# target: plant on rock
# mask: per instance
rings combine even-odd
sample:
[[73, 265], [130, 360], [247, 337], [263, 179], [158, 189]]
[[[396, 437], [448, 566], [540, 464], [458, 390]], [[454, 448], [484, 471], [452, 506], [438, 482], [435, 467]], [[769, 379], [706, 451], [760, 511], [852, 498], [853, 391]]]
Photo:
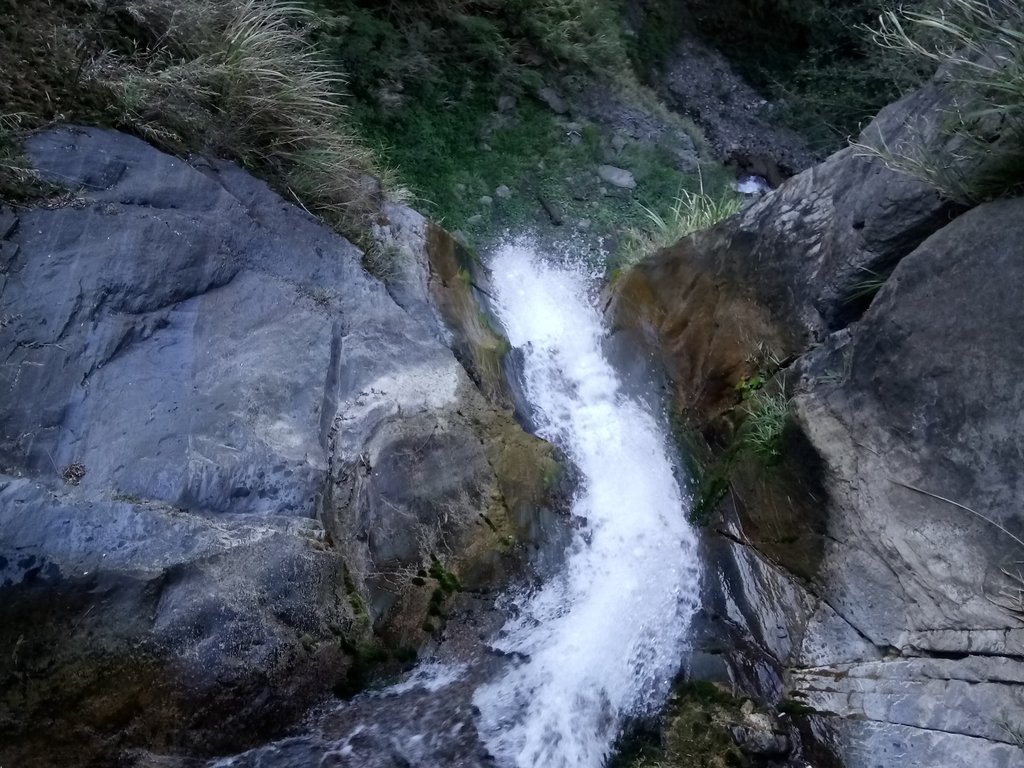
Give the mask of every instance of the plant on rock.
[[672, 245], [688, 235], [708, 229], [739, 212], [742, 207], [742, 199], [734, 194], [726, 192], [716, 197], [706, 193], [701, 177], [699, 191], [680, 190], [665, 216], [646, 206], [641, 206], [649, 225], [646, 229], [632, 229], [626, 235], [622, 248], [621, 266], [627, 267], [638, 262], [646, 256]]
[[374, 191], [366, 176], [373, 168], [372, 158], [349, 126], [341, 96], [344, 79], [308, 43], [304, 26], [311, 12], [302, 5], [254, 0], [167, 2], [160, 0], [129, 3], [127, 12], [160, 41], [139, 55], [105, 53], [89, 69], [90, 76], [106, 84], [119, 98], [124, 111], [122, 121], [159, 143], [176, 148], [201, 148], [227, 155], [249, 167], [265, 170], [302, 204], [336, 224], [343, 224], [356, 214]]
[[857, 145], [864, 153], [879, 156], [890, 166], [925, 180], [953, 200], [969, 204], [1024, 190], [1024, 5], [1018, 2], [993, 2], [989, 0], [948, 0], [934, 9], [917, 11], [901, 9], [884, 13], [874, 37], [881, 48], [938, 66], [955, 93], [954, 105], [947, 110], [942, 130], [955, 148], [940, 157], [921, 135], [896, 147], [877, 141]]

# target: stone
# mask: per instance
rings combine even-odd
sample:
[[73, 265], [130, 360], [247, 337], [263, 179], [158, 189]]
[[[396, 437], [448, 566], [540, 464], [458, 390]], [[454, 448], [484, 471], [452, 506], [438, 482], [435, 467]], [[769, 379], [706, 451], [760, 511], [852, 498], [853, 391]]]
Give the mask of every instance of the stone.
[[495, 197], [504, 200], [510, 199], [512, 196], [512, 192], [510, 188], [506, 185], [503, 184], [498, 186], [495, 190]]
[[[18, 649], [0, 658], [0, 705], [2, 765], [120, 764], [132, 750], [151, 748], [195, 755], [222, 754], [283, 731], [336, 686], [349, 685], [354, 649], [372, 641], [371, 629], [394, 647], [414, 647], [423, 641], [422, 616], [430, 591], [402, 577], [439, 559], [468, 584], [485, 585], [502, 576], [508, 543], [528, 521], [553, 466], [547, 446], [519, 429], [495, 384], [493, 397], [480, 390], [449, 347], [468, 332], [448, 327], [415, 292], [433, 289], [429, 266], [397, 304], [386, 285], [363, 271], [360, 250], [229, 162], [207, 161], [198, 168], [115, 131], [69, 127], [35, 134], [27, 151], [43, 179], [81, 189], [77, 206], [22, 210], [2, 241], [18, 246], [0, 287], [0, 388], [0, 647]], [[374, 236], [413, 261], [438, 262], [447, 240], [409, 209], [384, 208]], [[479, 524], [479, 499], [486, 499], [495, 530]], [[459, 313], [480, 325], [479, 307]]]
[[510, 94], [501, 94], [497, 100], [497, 108], [499, 112], [504, 113], [510, 112], [516, 108], [517, 100], [515, 96]]
[[[792, 179], [716, 227], [694, 235], [639, 263], [616, 288], [632, 298], [622, 303], [624, 322], [683, 333], [687, 338], [666, 338], [659, 342], [680, 352], [668, 361], [675, 381], [683, 383], [678, 394], [680, 408], [708, 418], [732, 404], [738, 382], [757, 372], [752, 364], [766, 347], [779, 361], [795, 356], [854, 321], [866, 308], [857, 294], [865, 275], [884, 273], [963, 209], [944, 199], [927, 183], [891, 169], [881, 160], [848, 147]], [[865, 130], [862, 139], [897, 146], [916, 136], [930, 143], [936, 155], [957, 163], [958, 146], [940, 131], [937, 115], [956, 97], [937, 79], [885, 109]], [[706, 379], [685, 384], [686, 369], [708, 371]], [[717, 323], [719, 317], [723, 324], [713, 330], [715, 341], [699, 327]], [[639, 310], [646, 318], [625, 319]], [[691, 324], [679, 313], [702, 320]]]
[[635, 189], [637, 185], [636, 179], [630, 171], [610, 165], [602, 165], [597, 168], [598, 176], [607, 183], [615, 187], [625, 189]]
[[490, 207], [493, 203], [493, 197], [485, 195], [478, 198], [478, 203], [482, 206], [486, 207]]
[[620, 153], [626, 145], [627, 141], [626, 137], [620, 133], [616, 133], [611, 140], [611, 146], [616, 153]]
[[542, 87], [537, 93], [538, 98], [550, 109], [557, 114], [561, 115], [568, 112], [568, 105], [558, 92], [554, 89], [550, 87]]
[[[890, 170], [879, 160], [845, 150], [788, 181], [734, 218], [643, 261], [620, 281], [611, 308], [624, 332], [651, 332], [676, 383], [677, 403], [706, 434], [719, 435], [736, 412], [736, 383], [766, 367], [781, 365], [794, 399], [782, 457], [769, 474], [734, 465], [721, 519], [706, 537], [705, 629], [698, 624], [695, 646], [703, 654], [713, 645], [743, 689], [770, 701], [789, 696], [818, 712], [799, 716], [848, 768], [887, 766], [1024, 766], [1024, 753], [1000, 722], [1001, 714], [1024, 709], [1023, 632], [1015, 563], [1024, 558], [1017, 532], [1024, 529], [1023, 392], [1018, 361], [1024, 358], [1024, 310], [1016, 291], [1024, 281], [1024, 198], [988, 202], [965, 212], [919, 181]], [[940, 158], [961, 163], [956, 141], [939, 131], [937, 117], [950, 97], [939, 78], [884, 110], [864, 134], [895, 146], [914, 130]], [[875, 295], [855, 307], [850, 296], [866, 270], [882, 270], [893, 270]]]
[[[714, 154], [719, 161], [736, 166], [737, 171], [767, 176], [774, 185], [814, 165], [819, 159], [803, 138], [774, 119], [764, 99], [734, 69], [725, 56], [691, 34], [684, 34], [669, 57], [658, 90], [669, 105], [679, 113], [689, 115], [700, 125]], [[679, 165], [688, 165], [696, 159], [685, 145], [680, 145]]]

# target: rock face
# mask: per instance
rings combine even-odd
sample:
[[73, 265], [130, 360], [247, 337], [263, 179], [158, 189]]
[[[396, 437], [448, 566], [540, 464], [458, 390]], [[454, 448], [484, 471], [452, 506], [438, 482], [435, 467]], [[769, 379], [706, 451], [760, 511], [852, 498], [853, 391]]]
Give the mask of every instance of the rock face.
[[[1020, 713], [1024, 711], [1024, 609], [1020, 597], [1024, 538], [1021, 405], [1024, 312], [1016, 289], [1024, 278], [1024, 199], [987, 203], [961, 215], [918, 181], [899, 176], [879, 162], [846, 150], [790, 181], [731, 221], [649, 259], [623, 281], [614, 305], [623, 326], [644, 328], [657, 341], [676, 381], [679, 406], [708, 433], [720, 434], [741, 377], [764, 369], [763, 356], [771, 357], [795, 400], [780, 463], [768, 469], [737, 468], [721, 522], [706, 536], [707, 582], [705, 625], [693, 668], [789, 706], [804, 729], [840, 757], [846, 768], [1024, 766]], [[883, 112], [867, 132], [896, 142], [921, 111], [945, 103], [941, 86], [930, 85]], [[885, 285], [857, 307], [851, 300], [859, 275], [871, 271]], [[936, 153], [954, 151], [935, 130], [926, 135]]]
[[0, 763], [20, 766], [131, 763], [134, 749], [207, 754], [238, 748], [285, 727], [312, 703], [356, 674], [373, 625], [391, 648], [413, 648], [428, 636], [424, 622], [436, 578], [452, 571], [470, 585], [490, 584], [506, 570], [506, 554], [540, 505], [557, 467], [546, 444], [523, 433], [506, 409], [483, 396], [446, 344], [438, 315], [422, 297], [405, 311], [360, 265], [360, 251], [229, 163], [176, 160], [133, 138], [107, 131], [69, 128], [36, 135], [27, 148], [42, 176], [71, 190], [52, 204], [0, 217], [0, 388], [0, 681]]
[[[690, 382], [690, 391], [681, 397], [681, 408], [706, 416], [718, 414], [742, 378], [756, 372], [759, 356], [767, 349], [777, 360], [785, 360], [841, 329], [862, 314], [870, 298], [864, 287], [876, 279], [880, 283], [904, 256], [961, 211], [923, 182], [890, 169], [882, 161], [851, 147], [800, 174], [723, 225], [695, 235], [640, 263], [617, 287], [615, 311], [625, 324], [645, 327], [658, 336], [670, 371], [678, 383]], [[897, 147], [913, 139], [925, 141], [930, 151], [955, 158], [959, 149], [939, 132], [942, 110], [953, 98], [939, 83], [932, 83], [885, 109], [865, 131], [863, 141]]]
[[776, 125], [770, 113], [770, 104], [734, 71], [723, 55], [691, 36], [684, 36], [667, 62], [660, 90], [665, 101], [679, 113], [691, 116], [704, 130], [708, 140], [719, 159], [735, 166], [741, 172], [765, 177], [774, 187], [790, 176], [809, 167], [817, 158], [808, 148], [804, 140], [791, 130]]

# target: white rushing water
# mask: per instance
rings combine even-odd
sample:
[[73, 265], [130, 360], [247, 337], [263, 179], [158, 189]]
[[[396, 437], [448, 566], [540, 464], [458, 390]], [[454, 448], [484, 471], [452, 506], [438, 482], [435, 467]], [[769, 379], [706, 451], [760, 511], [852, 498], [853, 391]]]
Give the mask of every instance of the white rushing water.
[[541, 435], [560, 446], [580, 472], [580, 485], [572, 509], [577, 527], [562, 572], [536, 591], [514, 598], [514, 614], [492, 645], [519, 658], [497, 679], [478, 689], [473, 699], [480, 712], [478, 730], [502, 768], [600, 768], [625, 720], [661, 705], [682, 657], [688, 626], [697, 605], [699, 577], [695, 536], [686, 520], [687, 506], [674, 474], [669, 439], [653, 414], [622, 392], [619, 380], [601, 348], [606, 332], [592, 301], [595, 282], [582, 270], [546, 263], [527, 244], [506, 245], [491, 262], [497, 313], [513, 346], [524, 351], [524, 377]]

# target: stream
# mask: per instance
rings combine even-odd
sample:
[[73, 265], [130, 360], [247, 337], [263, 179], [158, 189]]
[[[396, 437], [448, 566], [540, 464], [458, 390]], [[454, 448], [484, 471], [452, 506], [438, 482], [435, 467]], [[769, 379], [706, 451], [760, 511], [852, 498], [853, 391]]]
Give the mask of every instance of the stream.
[[465, 605], [461, 631], [458, 611], [448, 618], [454, 640], [438, 644], [405, 680], [386, 689], [365, 693], [344, 704], [332, 704], [311, 716], [306, 733], [215, 763], [219, 767], [346, 766], [365, 768], [493, 766], [500, 768], [602, 768], [628, 720], [658, 712], [684, 657], [689, 623], [697, 608], [700, 578], [695, 534], [686, 520], [688, 500], [680, 490], [672, 445], [664, 425], [643, 398], [629, 394], [605, 352], [608, 333], [595, 306], [601, 282], [586, 267], [546, 261], [524, 242], [502, 246], [491, 259], [493, 310], [522, 359], [522, 376], [537, 433], [559, 446], [578, 471], [579, 483], [572, 504], [573, 533], [560, 568], [540, 586], [514, 588], [493, 606]]

